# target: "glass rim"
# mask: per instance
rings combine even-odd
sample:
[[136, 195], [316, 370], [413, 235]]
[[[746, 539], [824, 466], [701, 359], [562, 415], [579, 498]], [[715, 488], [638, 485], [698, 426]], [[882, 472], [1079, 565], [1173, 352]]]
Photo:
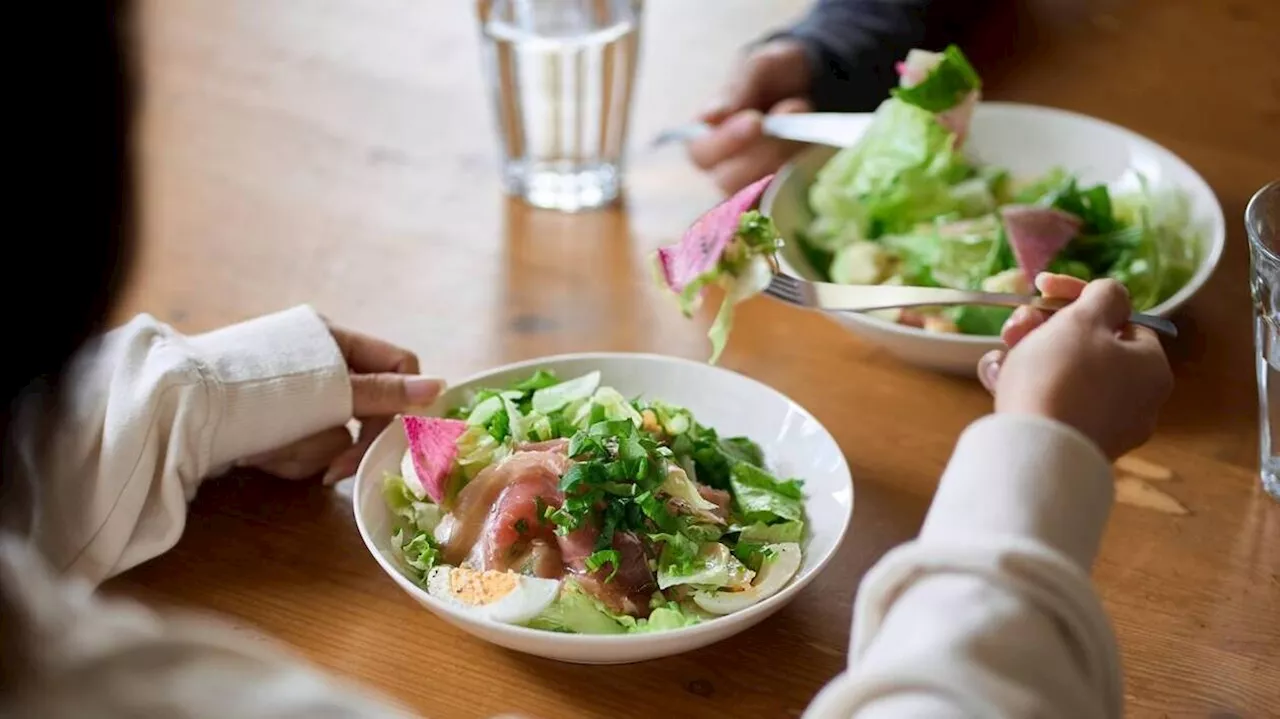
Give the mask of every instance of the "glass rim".
[[[1246, 233], [1251, 246], [1274, 262], [1280, 262], [1280, 251], [1264, 243], [1261, 238], [1261, 232], [1257, 230], [1261, 223], [1261, 218], [1256, 216], [1261, 215], [1264, 198], [1269, 198], [1274, 195], [1276, 203], [1280, 206], [1280, 177], [1267, 183], [1255, 192], [1246, 206], [1245, 217]], [[1276, 228], [1279, 232], [1280, 228]]]

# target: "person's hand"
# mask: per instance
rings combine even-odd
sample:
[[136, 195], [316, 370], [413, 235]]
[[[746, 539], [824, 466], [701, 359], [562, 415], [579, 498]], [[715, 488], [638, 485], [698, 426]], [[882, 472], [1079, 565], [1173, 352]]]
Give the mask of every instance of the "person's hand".
[[398, 413], [430, 406], [444, 389], [444, 381], [420, 376], [418, 359], [412, 352], [378, 339], [330, 325], [330, 330], [348, 366], [351, 381], [354, 418], [360, 421], [360, 428], [354, 440], [345, 426], [331, 428], [276, 450], [241, 460], [239, 465], [253, 467], [288, 480], [313, 477], [323, 471], [323, 483], [331, 484], [354, 473], [369, 446]]
[[764, 137], [762, 133], [763, 114], [804, 113], [812, 110], [807, 98], [811, 80], [809, 66], [803, 46], [794, 40], [775, 40], [756, 47], [738, 68], [723, 97], [699, 118], [713, 128], [711, 132], [690, 142], [687, 150], [695, 165], [708, 172], [723, 191], [730, 194], [777, 170], [804, 145]]
[[1075, 300], [1071, 305], [1053, 315], [1024, 306], [1014, 312], [1000, 334], [1008, 350], [996, 350], [983, 357], [979, 364], [979, 378], [994, 395], [996, 413], [1032, 414], [1055, 419], [1079, 430], [1097, 444], [1113, 460], [1144, 443], [1154, 431], [1157, 413], [1172, 391], [1173, 379], [1169, 364], [1157, 337], [1147, 329], [1129, 325], [1130, 299], [1123, 285], [1111, 279], [1086, 283], [1073, 277], [1045, 273], [1036, 277], [1036, 286], [1044, 296]]

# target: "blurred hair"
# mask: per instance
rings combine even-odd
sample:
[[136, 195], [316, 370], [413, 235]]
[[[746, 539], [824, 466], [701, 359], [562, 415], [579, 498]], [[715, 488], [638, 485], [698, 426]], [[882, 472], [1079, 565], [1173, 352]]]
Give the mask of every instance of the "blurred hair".
[[9, 25], [30, 40], [29, 62], [13, 69], [18, 89], [10, 95], [10, 117], [20, 128], [11, 134], [17, 171], [11, 171], [12, 209], [7, 258], [9, 274], [2, 286], [7, 338], [3, 371], [0, 375], [4, 403], [0, 424], [3, 433], [3, 483], [11, 485], [18, 402], [38, 401], [47, 421], [56, 407], [56, 392], [69, 360], [77, 348], [104, 326], [128, 268], [134, 233], [134, 190], [130, 128], [133, 109], [133, 75], [128, 39], [130, 31], [128, 0], [107, 0], [74, 6], [38, 3], [30, 12], [49, 16]]
[[[41, 454], [49, 428], [57, 421], [58, 393], [70, 359], [81, 345], [104, 326], [129, 267], [135, 227], [131, 134], [134, 77], [128, 39], [132, 31], [129, 0], [107, 0], [87, 3], [24, 3], [8, 9], [12, 59], [7, 89], [10, 145], [6, 154], [11, 186], [7, 220], [9, 237], [3, 261], [8, 272], [0, 286], [5, 314], [4, 360], [0, 378], [4, 404], [0, 414], [0, 528], [24, 532], [31, 477], [21, 476], [20, 447]], [[12, 690], [32, 668], [21, 619], [0, 585], [0, 690]]]

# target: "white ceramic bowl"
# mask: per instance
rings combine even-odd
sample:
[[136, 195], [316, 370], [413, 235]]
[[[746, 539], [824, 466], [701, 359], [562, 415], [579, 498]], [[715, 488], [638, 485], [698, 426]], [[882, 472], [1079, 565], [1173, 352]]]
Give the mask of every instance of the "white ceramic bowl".
[[840, 545], [852, 518], [853, 490], [849, 469], [835, 440], [808, 411], [778, 392], [754, 380], [720, 368], [676, 358], [636, 354], [576, 354], [532, 360], [477, 375], [452, 388], [431, 411], [436, 414], [463, 401], [468, 389], [502, 386], [544, 367], [566, 379], [600, 369], [605, 384], [615, 387], [625, 396], [643, 395], [688, 407], [697, 419], [725, 436], [744, 435], [760, 443], [770, 468], [784, 475], [804, 478], [811, 534], [800, 571], [790, 584], [779, 593], [746, 610], [687, 628], [652, 634], [592, 636], [555, 633], [496, 623], [470, 616], [434, 598], [400, 572], [388, 549], [392, 522], [379, 491], [386, 472], [396, 472], [407, 445], [400, 421], [392, 424], [373, 444], [357, 471], [353, 495], [355, 515], [362, 539], [383, 570], [410, 596], [440, 618], [484, 640], [515, 650], [567, 662], [597, 664], [627, 663], [667, 656], [703, 647], [750, 628], [785, 606], [820, 572]]
[[[1009, 169], [1017, 177], [1037, 176], [1058, 165], [1078, 176], [1083, 183], [1112, 183], [1133, 169], [1143, 174], [1156, 186], [1177, 186], [1189, 195], [1193, 220], [1200, 229], [1202, 263], [1189, 282], [1180, 291], [1150, 312], [1166, 317], [1192, 297], [1209, 278], [1219, 262], [1225, 243], [1225, 223], [1222, 208], [1205, 180], [1172, 152], [1132, 131], [1098, 119], [1058, 109], [1013, 103], [983, 102], [977, 107], [966, 148], [968, 154], [982, 162]], [[972, 374], [981, 355], [1000, 346], [997, 338], [932, 333], [857, 313], [838, 313], [837, 318], [849, 330], [912, 364], [951, 373]], [[762, 212], [772, 217], [786, 243], [780, 258], [784, 270], [799, 277], [817, 279], [794, 239], [812, 220], [807, 193], [818, 171], [836, 151], [830, 147], [810, 147], [781, 170], [762, 198]]]

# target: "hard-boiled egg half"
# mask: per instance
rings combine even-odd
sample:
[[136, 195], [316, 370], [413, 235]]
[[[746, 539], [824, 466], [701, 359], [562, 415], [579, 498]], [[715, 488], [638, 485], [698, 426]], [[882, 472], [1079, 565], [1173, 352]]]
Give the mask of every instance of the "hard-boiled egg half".
[[491, 570], [477, 570], [464, 567], [438, 566], [430, 570], [427, 579], [427, 590], [430, 595], [467, 612], [496, 622], [508, 624], [523, 624], [537, 617], [556, 600], [562, 581]]
[[778, 543], [764, 546], [766, 557], [752, 585], [745, 589], [734, 591], [696, 592], [693, 597], [694, 604], [710, 614], [724, 615], [743, 610], [779, 592], [799, 570], [802, 559], [801, 547], [796, 543]]

